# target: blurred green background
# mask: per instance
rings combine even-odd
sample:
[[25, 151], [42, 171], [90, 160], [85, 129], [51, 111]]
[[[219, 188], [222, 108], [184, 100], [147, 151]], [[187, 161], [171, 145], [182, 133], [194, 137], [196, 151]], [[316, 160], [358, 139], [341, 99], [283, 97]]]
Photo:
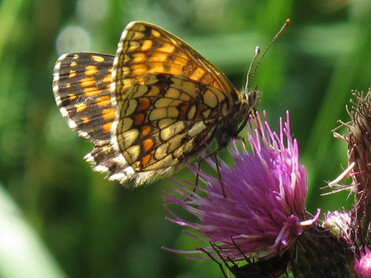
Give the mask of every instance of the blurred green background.
[[[279, 117], [290, 111], [292, 132], [299, 142], [301, 161], [307, 168], [309, 179], [308, 209], [313, 213], [319, 206], [323, 212], [350, 206], [352, 198], [345, 193], [322, 197], [320, 188], [340, 174], [347, 165], [345, 143], [332, 137], [331, 130], [338, 126], [337, 119], [348, 120], [345, 105], [349, 102], [351, 89], [366, 90], [370, 86], [371, 42], [371, 2], [366, 0], [293, 1], [229, 0], [172, 1], [168, 0], [112, 0], [108, 1], [94, 0], [1, 0], [0, 5], [0, 257], [0, 277], [49, 277], [222, 277], [215, 262], [186, 260], [185, 256], [164, 251], [161, 246], [178, 249], [193, 250], [196, 243], [181, 232], [180, 228], [164, 219], [168, 214], [163, 207], [162, 198], [163, 191], [171, 192], [174, 182], [168, 179], [142, 188], [127, 190], [117, 183], [105, 180], [103, 175], [94, 172], [82, 158], [93, 146], [71, 131], [57, 109], [51, 89], [53, 66], [60, 53], [78, 51], [94, 51], [114, 54], [121, 32], [130, 20], [146, 21], [159, 25], [185, 40], [224, 72], [238, 89], [244, 88], [247, 70], [257, 44], [264, 49], [286, 18], [291, 18], [292, 24], [275, 43], [263, 61], [254, 80], [263, 93], [260, 108], [266, 110], [273, 127], [277, 128]], [[195, 179], [186, 168], [175, 177], [179, 180], [188, 179]]]

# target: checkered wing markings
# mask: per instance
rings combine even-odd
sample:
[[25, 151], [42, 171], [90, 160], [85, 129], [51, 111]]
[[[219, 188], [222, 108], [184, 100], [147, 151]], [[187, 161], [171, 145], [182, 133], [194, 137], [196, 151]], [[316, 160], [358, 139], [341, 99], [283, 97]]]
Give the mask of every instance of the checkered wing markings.
[[[128, 102], [139, 99], [138, 94], [142, 98], [149, 98], [151, 106], [145, 112], [145, 121], [142, 125], [149, 125], [151, 129], [151, 134], [139, 136], [129, 144], [125, 143], [125, 137], [119, 138], [126, 130], [117, 130], [118, 145], [128, 163], [137, 171], [147, 171], [160, 169], [175, 165], [196, 154], [211, 140], [216, 127], [216, 121], [226, 116], [236, 102], [238, 102], [240, 97], [225, 75], [184, 42], [168, 32], [150, 24], [136, 22], [128, 25], [123, 34], [114, 63], [113, 86], [118, 102]], [[168, 94], [175, 95], [173, 105], [165, 100], [167, 110], [171, 109], [175, 127], [159, 126], [161, 119], [153, 121], [150, 116], [159, 101], [166, 99]], [[139, 155], [131, 155], [130, 150], [133, 146], [140, 147]], [[123, 118], [128, 117], [125, 110], [120, 112]], [[145, 147], [146, 139], [150, 144]], [[135, 115], [131, 118], [135, 122]], [[183, 95], [180, 99], [178, 95]]]
[[186, 43], [172, 34], [154, 25], [141, 22], [131, 22], [125, 29], [122, 35], [114, 63], [114, 71], [113, 78], [116, 82], [114, 87], [115, 91], [124, 93], [128, 84], [139, 78], [145, 73], [160, 74], [166, 74], [176, 76], [184, 76], [193, 81], [214, 87], [224, 94], [225, 97], [235, 100], [239, 99], [240, 95], [234, 88], [223, 72], [209, 62], [205, 58]]
[[81, 136], [87, 138], [94, 142], [99, 141], [110, 141], [110, 127], [114, 118], [115, 113], [111, 103], [111, 97], [110, 88], [112, 67], [114, 56], [95, 53], [73, 53], [63, 55], [57, 60], [54, 70], [53, 91], [58, 106], [62, 114], [68, 122], [69, 126], [75, 130]]
[[203, 90], [217, 98], [217, 94], [216, 89], [190, 80], [186, 77], [150, 75], [144, 75], [144, 80], [150, 80], [159, 79], [152, 85], [134, 85], [127, 93], [126, 103], [131, 102], [135, 109], [121, 105], [120, 120], [117, 131], [118, 146], [129, 165], [138, 171], [150, 171], [175, 166], [186, 159], [194, 156], [212, 139], [216, 126], [215, 122], [220, 118], [222, 105], [213, 109], [203, 102]]

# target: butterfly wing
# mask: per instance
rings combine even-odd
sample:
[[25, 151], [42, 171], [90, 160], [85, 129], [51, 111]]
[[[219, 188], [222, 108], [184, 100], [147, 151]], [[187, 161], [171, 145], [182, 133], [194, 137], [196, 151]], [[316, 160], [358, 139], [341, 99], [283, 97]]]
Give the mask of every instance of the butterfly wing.
[[114, 119], [115, 111], [112, 105], [110, 88], [112, 67], [114, 56], [95, 53], [74, 53], [62, 55], [57, 61], [54, 68], [53, 85], [53, 91], [56, 101], [61, 113], [66, 119], [70, 127], [76, 131], [81, 136], [89, 139], [94, 142], [99, 141], [109, 141], [111, 136], [110, 128]]
[[114, 121], [116, 111], [112, 103], [112, 96], [110, 88], [112, 81], [111, 75], [114, 56], [95, 53], [73, 53], [62, 55], [57, 61], [55, 65], [53, 77], [53, 91], [56, 101], [61, 113], [66, 119], [70, 127], [76, 131], [79, 135], [92, 141], [95, 145], [92, 151], [84, 158], [93, 165], [94, 170], [112, 175], [122, 173], [125, 169], [119, 167], [115, 160], [119, 155], [112, 147], [110, 142], [111, 136], [111, 126]]

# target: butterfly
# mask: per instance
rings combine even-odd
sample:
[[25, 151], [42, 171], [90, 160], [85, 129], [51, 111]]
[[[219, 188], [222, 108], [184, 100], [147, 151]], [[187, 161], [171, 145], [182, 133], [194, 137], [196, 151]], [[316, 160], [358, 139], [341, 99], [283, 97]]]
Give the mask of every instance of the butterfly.
[[174, 35], [155, 25], [143, 22], [130, 22], [123, 31], [115, 56], [88, 52], [64, 54], [55, 63], [53, 78], [53, 92], [57, 105], [70, 128], [74, 129], [78, 134], [94, 143], [94, 149], [83, 158], [92, 164], [94, 170], [106, 173], [109, 179], [125, 183], [129, 180], [134, 181], [136, 186], [151, 182], [159, 178], [168, 177], [184, 167], [186, 161], [193, 159], [214, 140], [218, 143], [218, 149], [225, 147], [232, 138], [236, 138], [247, 122], [250, 114], [255, 108], [258, 102], [258, 92], [256, 88], [239, 93], [223, 73], [182, 40]]

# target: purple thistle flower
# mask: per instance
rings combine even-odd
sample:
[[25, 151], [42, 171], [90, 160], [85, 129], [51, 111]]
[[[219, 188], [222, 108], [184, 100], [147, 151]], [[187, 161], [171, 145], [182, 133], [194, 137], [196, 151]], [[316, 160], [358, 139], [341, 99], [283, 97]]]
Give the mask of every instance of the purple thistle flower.
[[[250, 121], [250, 127], [247, 131], [248, 140], [253, 152], [249, 153], [243, 146], [240, 152], [236, 142], [229, 150], [234, 160], [234, 167], [229, 166], [218, 158], [219, 167], [209, 158], [205, 159], [219, 175], [214, 177], [200, 170], [192, 168], [193, 172], [199, 175], [206, 188], [186, 182], [194, 188], [196, 193], [178, 182], [180, 189], [174, 189], [181, 197], [165, 195], [165, 202], [177, 204], [198, 218], [199, 222], [193, 222], [182, 219], [170, 211], [173, 217], [169, 220], [179, 225], [192, 227], [204, 236], [187, 233], [197, 238], [214, 244], [223, 258], [234, 261], [247, 259], [244, 254], [259, 258], [266, 258], [282, 254], [293, 246], [297, 238], [303, 232], [303, 227], [312, 224], [318, 217], [308, 220], [305, 208], [305, 202], [307, 191], [307, 177], [305, 168], [299, 164], [299, 154], [297, 141], [291, 137], [288, 111], [286, 123], [280, 119], [280, 130], [278, 135], [271, 130], [266, 120], [262, 121], [258, 113]], [[212, 252], [212, 247], [205, 247], [192, 253]], [[193, 252], [177, 251], [183, 253]]]

